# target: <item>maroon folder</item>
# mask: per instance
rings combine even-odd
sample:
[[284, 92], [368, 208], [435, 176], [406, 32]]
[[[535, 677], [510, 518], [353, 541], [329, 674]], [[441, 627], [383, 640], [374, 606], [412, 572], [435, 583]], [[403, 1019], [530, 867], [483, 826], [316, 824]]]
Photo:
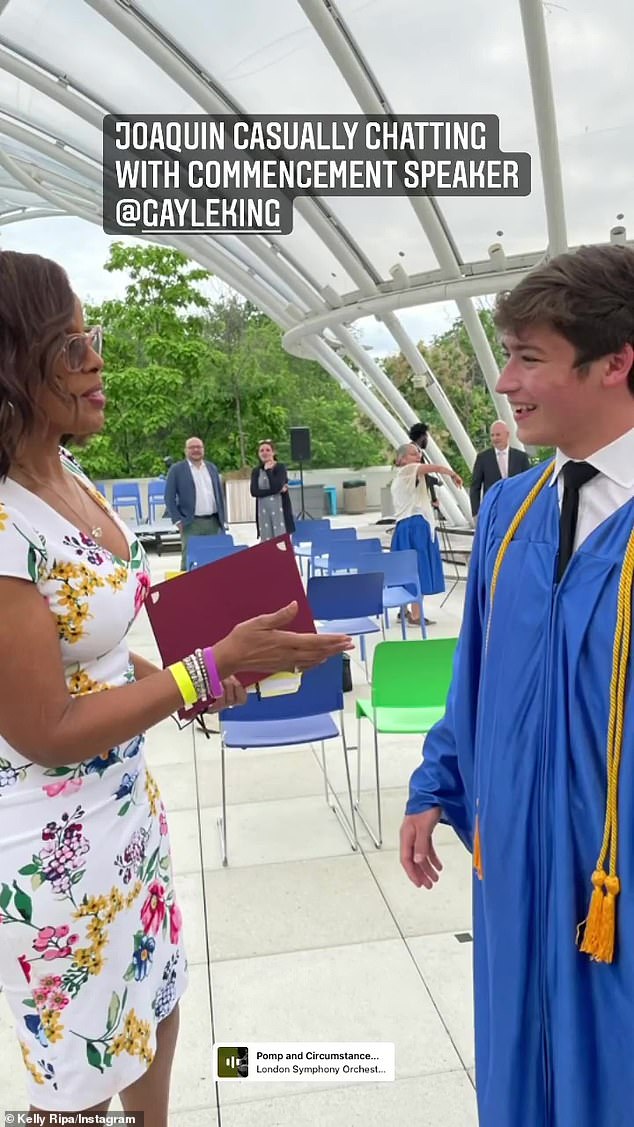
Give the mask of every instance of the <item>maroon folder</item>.
[[[315, 626], [289, 536], [282, 536], [262, 543], [153, 586], [150, 590], [145, 605], [164, 666], [180, 660], [193, 651], [217, 643], [242, 621], [262, 614], [275, 612], [295, 600], [298, 605], [297, 615], [286, 629], [301, 633], [316, 633]], [[245, 688], [263, 680], [269, 675], [265, 672], [249, 671], [236, 674]], [[189, 719], [205, 709], [202, 704], [179, 710], [179, 716]]]

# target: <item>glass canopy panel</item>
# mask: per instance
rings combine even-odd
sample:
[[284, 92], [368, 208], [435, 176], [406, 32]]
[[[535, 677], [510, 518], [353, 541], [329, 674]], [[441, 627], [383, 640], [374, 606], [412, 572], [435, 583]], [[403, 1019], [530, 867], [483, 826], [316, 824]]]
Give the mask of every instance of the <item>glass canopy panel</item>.
[[201, 3], [196, 0], [181, 0], [177, 6], [170, 0], [141, 0], [136, 6], [153, 22], [159, 25], [225, 90], [240, 107], [254, 113], [284, 113], [303, 114], [354, 113], [356, 104], [348, 87], [310, 23], [295, 0], [275, 0], [275, 4], [265, 4], [258, 0], [241, 0], [237, 3]]
[[[44, 155], [26, 140], [17, 140], [8, 136], [2, 138], [2, 151], [15, 158], [27, 166], [27, 171], [31, 173], [35, 170], [46, 178], [47, 173], [63, 176], [66, 180], [94, 193], [101, 193], [101, 174], [97, 167], [85, 162], [86, 171], [84, 175], [73, 168], [68, 167], [61, 159], [57, 160], [51, 155]], [[0, 136], [2, 132], [3, 121], [0, 117]], [[26, 138], [26, 134], [21, 135]]]
[[293, 232], [286, 236], [275, 236], [271, 239], [283, 252], [287, 253], [306, 269], [319, 288], [328, 285], [341, 294], [357, 288], [356, 284], [338, 259], [323, 242], [319, 236], [294, 206]]
[[404, 197], [393, 196], [389, 197], [332, 197], [327, 200], [328, 206], [352, 235], [366, 255], [373, 263], [382, 280], [391, 282], [389, 269], [398, 262], [410, 275], [424, 271], [438, 269], [438, 264], [423, 228], [408, 199]]
[[0, 12], [0, 39], [15, 49], [24, 51], [27, 57], [37, 57], [46, 68], [69, 79], [91, 93], [97, 103], [126, 114], [145, 113], [193, 113], [201, 111], [194, 101], [138, 48], [88, 5], [77, 0], [10, 0], [6, 8]]
[[473, 253], [479, 258], [501, 228], [506, 232], [503, 241], [507, 255], [541, 247], [545, 239], [545, 221], [536, 132], [519, 5], [501, 0], [426, 0], [425, 4], [402, 0], [373, 0], [372, 4], [353, 0], [338, 0], [338, 7], [367, 64], [378, 81], [394, 113], [430, 115], [496, 114], [500, 119], [500, 144], [503, 151], [528, 151], [533, 159], [533, 181], [531, 197], [505, 201], [494, 197], [437, 197], [437, 205], [446, 217], [459, 251], [465, 259]]
[[67, 144], [100, 160], [102, 148], [101, 131], [49, 97], [4, 71], [0, 68], [0, 108], [18, 120], [32, 125], [54, 139], [62, 140]]
[[20, 185], [15, 185], [10, 187], [0, 186], [0, 209], [2, 212], [14, 210], [23, 207], [48, 206], [46, 202], [38, 195], [34, 192], [29, 191]]
[[589, 0], [576, 0], [561, 6], [553, 5], [548, 18], [549, 46], [555, 91], [562, 170], [570, 244], [608, 240], [610, 228], [623, 222], [616, 217], [623, 212], [631, 238], [634, 225], [634, 212], [628, 207], [632, 193], [632, 158], [634, 135], [634, 85], [629, 47], [634, 36], [634, 9], [629, 0], [612, 0], [607, 10], [597, 7]]
[[273, 293], [278, 301], [285, 305], [298, 300], [290, 287], [273, 272], [253, 251], [255, 240], [249, 237], [242, 240], [233, 236], [222, 236], [224, 237], [209, 240], [215, 252], [233, 257], [244, 268], [252, 272], [259, 282], [264, 283]]

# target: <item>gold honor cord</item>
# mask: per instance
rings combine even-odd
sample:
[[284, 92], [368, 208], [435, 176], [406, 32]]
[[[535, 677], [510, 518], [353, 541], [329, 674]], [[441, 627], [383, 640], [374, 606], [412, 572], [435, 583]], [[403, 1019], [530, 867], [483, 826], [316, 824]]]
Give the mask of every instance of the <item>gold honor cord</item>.
[[[577, 942], [581, 932], [585, 928], [580, 950], [599, 962], [611, 963], [614, 957], [616, 918], [616, 898], [621, 890], [617, 871], [618, 841], [618, 786], [622, 749], [627, 675], [631, 643], [632, 603], [632, 589], [634, 581], [634, 529], [628, 538], [619, 584], [610, 689], [610, 708], [608, 724], [606, 761], [607, 791], [603, 841], [592, 879], [593, 890], [587, 919], [577, 928]], [[554, 471], [554, 462], [548, 466], [515, 515], [499, 548], [492, 575], [485, 643], [485, 654], [488, 649], [493, 604], [500, 569], [509, 545], [525, 515]], [[479, 818], [476, 814], [473, 855], [476, 874], [482, 879], [482, 859]], [[605, 864], [609, 851], [609, 871], [605, 873]]]
[[[554, 460], [546, 469], [535, 485], [531, 490], [515, 515], [500, 545], [494, 566], [490, 588], [489, 611], [485, 635], [485, 658], [488, 650], [493, 605], [500, 569], [508, 548], [521, 522], [542, 489], [552, 475], [555, 464]], [[476, 813], [473, 848], [473, 867], [479, 879], [483, 880], [483, 874], [479, 814]]]
[[[618, 833], [618, 790], [623, 734], [627, 673], [631, 642], [632, 588], [634, 577], [634, 530], [627, 543], [619, 586], [617, 605], [617, 619], [614, 639], [607, 746], [607, 797], [603, 839], [599, 856], [591, 879], [593, 887], [587, 919], [578, 927], [577, 942], [581, 929], [585, 925], [584, 936], [579, 949], [599, 962], [612, 963], [614, 956], [616, 923], [615, 919], [616, 899], [620, 891], [620, 882], [617, 873]], [[605, 873], [605, 865], [609, 849], [609, 872]]]

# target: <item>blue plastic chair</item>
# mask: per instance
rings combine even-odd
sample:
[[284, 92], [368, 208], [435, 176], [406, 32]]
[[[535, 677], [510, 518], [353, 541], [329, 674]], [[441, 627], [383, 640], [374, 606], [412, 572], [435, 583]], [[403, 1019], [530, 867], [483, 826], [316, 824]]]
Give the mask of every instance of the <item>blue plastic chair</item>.
[[364, 664], [367, 681], [368, 672], [365, 635], [382, 631], [384, 638], [383, 617], [383, 573], [372, 573], [319, 576], [311, 578], [308, 582], [307, 595], [314, 619], [319, 622], [319, 632], [342, 634], [359, 637], [361, 656]]
[[335, 486], [324, 486], [324, 490], [328, 503], [330, 515], [337, 515], [337, 490]]
[[246, 546], [234, 544], [232, 534], [218, 534], [214, 535], [193, 537], [188, 542], [186, 565], [188, 570], [210, 563], [238, 551], [244, 550]]
[[[347, 540], [343, 542], [336, 542], [329, 545], [327, 559], [323, 558], [320, 562], [324, 566], [320, 569], [330, 575], [343, 572], [360, 572], [360, 561], [369, 555], [378, 556], [382, 551], [380, 539], [376, 538], [371, 540]], [[377, 565], [377, 570], [381, 570], [380, 561]]]
[[157, 509], [165, 509], [165, 479], [159, 480], [151, 481], [148, 486], [148, 516], [151, 524], [156, 518], [156, 513]]
[[318, 519], [295, 519], [295, 531], [292, 536], [292, 541], [296, 557], [299, 559], [300, 570], [303, 566], [303, 561], [310, 558], [311, 544], [312, 538], [315, 532], [324, 529], [330, 529], [330, 521], [327, 517]]
[[308, 564], [308, 577], [312, 572], [319, 571], [323, 572], [328, 570], [328, 558], [331, 548], [344, 543], [351, 545], [357, 541], [357, 528], [349, 527], [340, 528], [338, 527], [324, 531], [320, 530], [313, 536]]
[[358, 538], [359, 549], [364, 552], [383, 552], [383, 545], [381, 539], [378, 537], [370, 537], [366, 538]]
[[[371, 552], [361, 558], [359, 571], [364, 572], [382, 571], [384, 578], [383, 603], [386, 625], [389, 626], [389, 609], [399, 607], [403, 611], [410, 603], [417, 603], [420, 608], [422, 637], [427, 638], [423, 608], [423, 599], [420, 587], [417, 552], [408, 550], [381, 553], [381, 558]], [[401, 613], [401, 629], [403, 640], [407, 639], [405, 614]]]
[[[349, 761], [343, 719], [343, 655], [338, 655], [302, 674], [301, 688], [295, 693], [262, 699], [255, 693], [250, 693], [246, 704], [220, 711], [222, 811], [218, 824], [220, 830], [223, 865], [227, 866], [226, 750], [280, 747], [317, 742], [321, 743], [321, 755], [326, 801], [338, 818], [354, 851], [358, 846]], [[346, 774], [350, 815], [346, 813], [328, 778], [324, 745], [326, 740], [341, 737]], [[334, 711], [339, 713], [340, 723], [338, 727], [331, 715]]]
[[293, 541], [301, 542], [310, 541], [312, 532], [316, 529], [323, 528], [331, 528], [331, 521], [327, 518], [321, 518], [319, 519], [295, 519], [295, 531], [293, 535]]
[[113, 485], [113, 496], [112, 505], [114, 510], [119, 513], [123, 509], [132, 507], [135, 511], [135, 516], [138, 524], [142, 523], [142, 512], [140, 490], [138, 482], [115, 482]]

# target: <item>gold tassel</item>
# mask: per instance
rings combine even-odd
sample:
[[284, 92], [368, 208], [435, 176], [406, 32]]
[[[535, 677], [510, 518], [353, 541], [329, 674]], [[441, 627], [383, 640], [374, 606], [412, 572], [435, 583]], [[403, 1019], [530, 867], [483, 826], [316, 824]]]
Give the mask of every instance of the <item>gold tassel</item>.
[[479, 879], [483, 879], [480, 833], [479, 822], [479, 815], [476, 815], [473, 849], [473, 867]]
[[593, 872], [592, 878], [593, 890], [585, 926], [584, 937], [580, 947], [581, 951], [596, 958], [599, 943], [599, 938], [601, 933], [605, 896], [603, 889], [607, 879], [604, 869], [598, 869]]
[[606, 893], [604, 900], [597, 946], [595, 957], [596, 961], [604, 963], [612, 963], [614, 955], [615, 939], [615, 916], [616, 898], [620, 891], [620, 882], [616, 876], [608, 876], [605, 881]]

